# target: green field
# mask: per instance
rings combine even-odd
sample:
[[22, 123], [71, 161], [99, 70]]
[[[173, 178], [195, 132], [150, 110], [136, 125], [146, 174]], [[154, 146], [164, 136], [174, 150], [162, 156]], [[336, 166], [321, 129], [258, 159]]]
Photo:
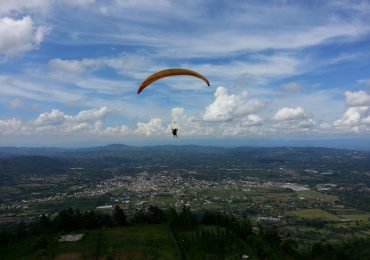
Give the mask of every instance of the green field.
[[324, 201], [333, 202], [337, 200], [338, 198], [338, 197], [333, 195], [329, 195], [315, 191], [311, 190], [307, 190], [309, 191], [303, 191], [297, 192], [297, 196], [300, 197], [302, 197], [308, 199], [315, 199]]
[[370, 213], [365, 213], [363, 214], [346, 214], [340, 215], [343, 219], [347, 219], [353, 221], [368, 221], [370, 218]]
[[319, 209], [300, 209], [302, 210], [291, 211], [287, 212], [286, 215], [287, 216], [305, 219], [318, 219], [330, 221], [339, 221], [342, 219], [341, 218], [335, 215], [323, 210]]
[[232, 189], [228, 189], [221, 187], [211, 187], [213, 188], [201, 189], [197, 188], [193, 188], [189, 189], [189, 194], [193, 194], [197, 196], [203, 197], [225, 199], [231, 197], [229, 196], [242, 197], [246, 195], [246, 193], [241, 190], [237, 188]]

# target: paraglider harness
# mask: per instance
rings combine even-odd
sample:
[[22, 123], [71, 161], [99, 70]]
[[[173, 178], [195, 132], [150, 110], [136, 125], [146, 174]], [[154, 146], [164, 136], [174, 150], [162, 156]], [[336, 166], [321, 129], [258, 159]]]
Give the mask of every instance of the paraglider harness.
[[178, 128], [172, 128], [171, 126], [172, 133], [174, 137], [174, 138], [178, 138], [177, 134]]

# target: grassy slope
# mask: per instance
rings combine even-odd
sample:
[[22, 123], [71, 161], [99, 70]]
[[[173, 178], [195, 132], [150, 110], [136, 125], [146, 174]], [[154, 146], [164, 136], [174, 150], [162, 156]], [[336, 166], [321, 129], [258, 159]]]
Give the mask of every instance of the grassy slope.
[[67, 259], [73, 257], [80, 259], [94, 259], [98, 256], [104, 259], [109, 256], [121, 259], [149, 259], [153, 258], [168, 259], [180, 259], [180, 253], [175, 240], [170, 230], [167, 225], [137, 225], [130, 227], [121, 227], [87, 231], [80, 231], [86, 235], [81, 241], [75, 242], [56, 242], [57, 236], [55, 235], [47, 238], [51, 242], [47, 249], [38, 249], [34, 246], [40, 238], [38, 237], [28, 239], [14, 246], [0, 250], [0, 259], [54, 259], [55, 256], [58, 259]]

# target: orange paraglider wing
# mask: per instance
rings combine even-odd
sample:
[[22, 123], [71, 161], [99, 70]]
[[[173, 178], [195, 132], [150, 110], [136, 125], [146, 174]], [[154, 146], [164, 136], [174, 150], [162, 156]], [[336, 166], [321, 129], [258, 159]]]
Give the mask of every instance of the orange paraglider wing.
[[160, 79], [165, 77], [183, 75], [196, 77], [203, 80], [209, 87], [210, 85], [208, 79], [199, 73], [196, 72], [188, 69], [178, 68], [174, 68], [170, 69], [167, 69], [159, 71], [151, 75], [144, 80], [139, 87], [137, 91], [138, 95], [145, 88], [152, 83]]

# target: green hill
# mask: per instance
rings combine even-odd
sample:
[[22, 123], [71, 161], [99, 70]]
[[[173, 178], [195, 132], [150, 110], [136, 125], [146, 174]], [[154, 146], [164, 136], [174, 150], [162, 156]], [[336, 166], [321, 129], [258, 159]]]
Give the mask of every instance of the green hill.
[[0, 259], [98, 259], [180, 259], [180, 252], [173, 235], [168, 225], [157, 225], [142, 224], [134, 226], [107, 228], [96, 230], [88, 230], [76, 232], [84, 234], [83, 240], [75, 242], [57, 242], [58, 234], [48, 235], [44, 235], [30, 238], [10, 247], [0, 250]]

